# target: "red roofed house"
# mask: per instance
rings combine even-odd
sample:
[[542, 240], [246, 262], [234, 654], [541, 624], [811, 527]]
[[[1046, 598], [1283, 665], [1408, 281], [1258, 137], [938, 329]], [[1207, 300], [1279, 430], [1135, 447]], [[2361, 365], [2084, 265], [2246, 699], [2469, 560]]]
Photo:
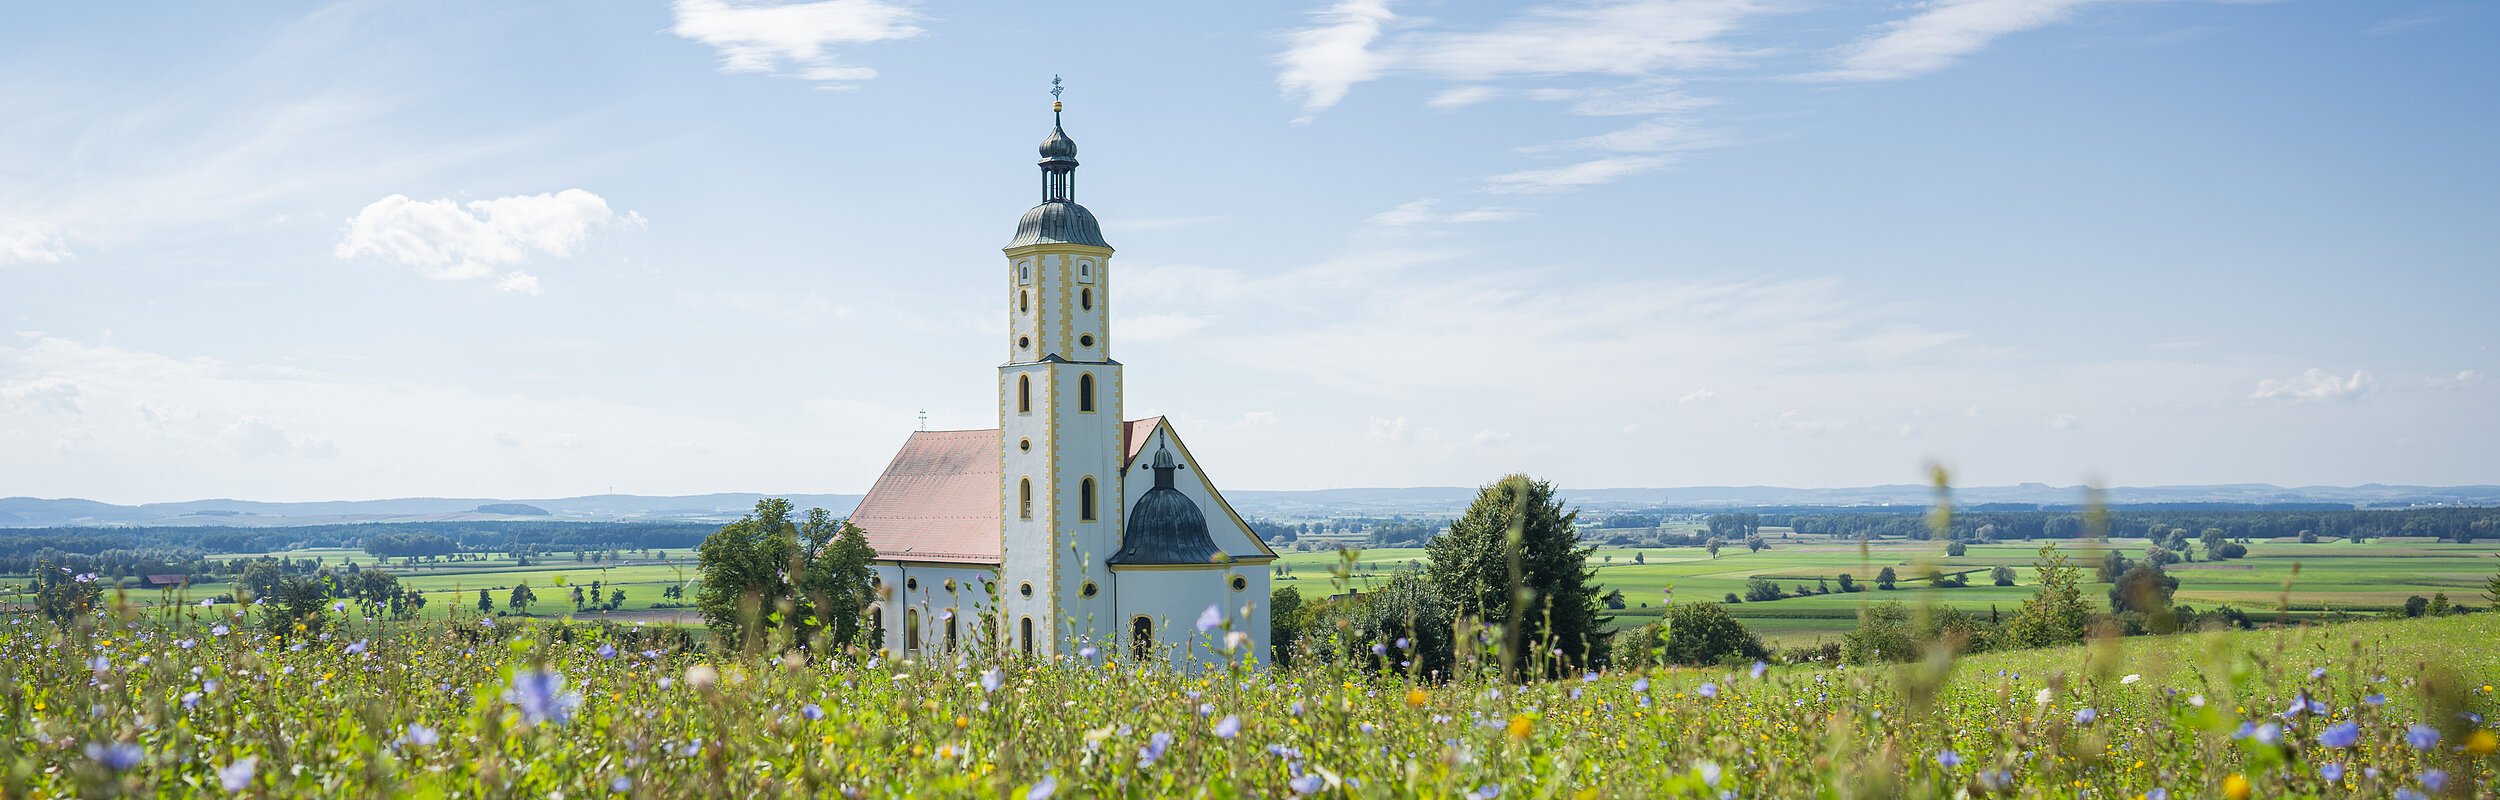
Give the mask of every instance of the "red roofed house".
[[999, 428], [913, 433], [850, 518], [878, 551], [877, 576], [891, 591], [871, 613], [890, 651], [958, 651], [982, 641], [975, 628], [985, 616], [997, 625], [997, 641], [1019, 653], [1115, 656], [1177, 662], [1212, 659], [1225, 630], [1202, 633], [1198, 625], [1211, 607], [1260, 659], [1266, 655], [1269, 549], [1229, 507], [1165, 418], [1122, 420], [1122, 365], [1110, 357], [1110, 248], [1091, 213], [1073, 201], [1074, 144], [1057, 124], [1041, 147], [1045, 202], [1025, 214], [1005, 251], [1008, 263], [1000, 285], [1009, 313], [1008, 362], [998, 368]]

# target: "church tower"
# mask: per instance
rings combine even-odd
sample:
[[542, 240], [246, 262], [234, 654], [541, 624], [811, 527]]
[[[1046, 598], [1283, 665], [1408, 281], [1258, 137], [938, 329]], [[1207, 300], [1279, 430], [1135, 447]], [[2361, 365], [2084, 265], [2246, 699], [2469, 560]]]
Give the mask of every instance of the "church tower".
[[1099, 565], [1118, 547], [1123, 515], [1122, 469], [1124, 462], [1121, 364], [1111, 359], [1108, 323], [1111, 249], [1091, 212], [1074, 201], [1077, 147], [1059, 124], [1058, 88], [1053, 88], [1054, 127], [1041, 145], [1042, 202], [1024, 215], [1006, 247], [1007, 360], [999, 367], [1000, 495], [1003, 545], [997, 603], [1001, 644], [1013, 652], [1044, 656], [1074, 649], [1077, 642], [1116, 642], [1112, 579]]

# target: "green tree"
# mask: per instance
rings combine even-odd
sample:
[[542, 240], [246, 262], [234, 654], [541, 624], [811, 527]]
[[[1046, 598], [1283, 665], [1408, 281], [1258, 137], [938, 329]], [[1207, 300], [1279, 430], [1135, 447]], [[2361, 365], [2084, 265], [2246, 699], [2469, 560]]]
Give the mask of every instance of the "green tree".
[[1999, 565], [1990, 570], [1992, 582], [1995, 586], [2004, 587], [2014, 586], [2016, 581], [2016, 572], [2011, 566]]
[[1887, 566], [1879, 570], [1876, 583], [1880, 590], [1892, 590], [1896, 588], [1897, 574], [1893, 567]]
[[1594, 570], [1585, 564], [1592, 547], [1579, 547], [1575, 527], [1576, 513], [1563, 510], [1550, 483], [1512, 474], [1482, 488], [1466, 513], [1452, 523], [1448, 532], [1429, 542], [1426, 578], [1442, 602], [1454, 615], [1502, 625], [1507, 637], [1505, 667], [1510, 676], [1519, 674], [1518, 656], [1558, 649], [1567, 664], [1584, 665], [1603, 660], [1603, 627], [1612, 619], [1601, 614]]
[[526, 615], [528, 607], [538, 599], [535, 593], [525, 582], [515, 585], [510, 591], [507, 604], [512, 611]]
[[2013, 642], [2026, 647], [2038, 647], [2071, 644], [2081, 640], [2090, 615], [2079, 590], [2077, 568], [2051, 543], [2041, 546], [2035, 566], [2038, 573], [2039, 590], [2018, 609], [2007, 633]]
[[2495, 609], [2500, 609], [2500, 570], [2496, 570], [2494, 575], [2488, 580], [2484, 594], [2488, 602], [2492, 604]]
[[1947, 546], [1947, 556], [1956, 558], [1965, 556], [1967, 552], [1967, 546], [1963, 541], [1957, 540], [1949, 542]]
[[1659, 657], [1665, 663], [1682, 665], [1707, 666], [1738, 658], [1759, 659], [1767, 657], [1767, 647], [1718, 603], [1673, 603], [1665, 613], [1662, 648]]
[[873, 598], [873, 573], [868, 564], [875, 555], [861, 530], [821, 509], [811, 509], [803, 522], [792, 520], [792, 505], [784, 498], [761, 499], [752, 513], [708, 536], [698, 550], [699, 574], [696, 605], [717, 638], [738, 650], [762, 648], [775, 630], [788, 632], [791, 647], [842, 646], [857, 639], [862, 609]]
[[1304, 625], [1305, 605], [1299, 591], [1292, 587], [1278, 587], [1272, 590], [1269, 609], [1270, 621], [1271, 662], [1278, 667], [1289, 667], [1293, 665], [1293, 654], [1299, 644]]
[[1755, 577], [1749, 580], [1744, 596], [1745, 600], [1749, 602], [1762, 602], [1782, 599], [1786, 596], [1778, 585], [1767, 578]]
[[476, 607], [481, 615], [492, 613], [494, 609], [494, 603], [487, 589], [482, 589], [477, 591]]
[[97, 576], [91, 573], [73, 573], [70, 568], [39, 564], [30, 589], [35, 595], [37, 608], [40, 614], [57, 625], [65, 625], [82, 616], [89, 614], [100, 605], [101, 591]]

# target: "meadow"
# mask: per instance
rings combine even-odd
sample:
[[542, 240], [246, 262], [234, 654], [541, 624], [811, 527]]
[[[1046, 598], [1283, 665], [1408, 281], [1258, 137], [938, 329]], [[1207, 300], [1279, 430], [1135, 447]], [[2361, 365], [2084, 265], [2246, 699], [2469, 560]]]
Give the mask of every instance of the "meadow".
[[[1814, 536], [1784, 536], [1785, 531], [1765, 529], [1769, 548], [1757, 553], [1733, 544], [1714, 557], [1702, 547], [1599, 548], [1588, 558], [1600, 584], [1625, 595], [1625, 608], [1608, 611], [1626, 628], [1652, 621], [1662, 613], [1671, 587], [1676, 600], [1719, 602], [1730, 592], [1742, 596], [1750, 579], [1764, 577], [1793, 592], [1798, 585], [1830, 584], [1833, 593], [1729, 605], [1729, 611], [1766, 640], [1787, 647], [1835, 640], [1854, 626], [1858, 607], [1868, 601], [1932, 602], [1986, 615], [1992, 610], [2009, 614], [2036, 590], [2033, 566], [2041, 542], [2018, 541], [1969, 545], [1963, 557], [1949, 557], [1942, 541], [1887, 539], [1869, 542]], [[2263, 621], [2323, 619], [2339, 614], [2369, 615], [2401, 607], [2409, 596], [2445, 593], [2455, 602], [2482, 606], [2485, 584], [2500, 566], [2500, 542], [2465, 544], [2382, 539], [2368, 542], [2256, 542], [2245, 559], [2170, 565], [2167, 570], [2181, 581], [2174, 601], [2205, 610], [2228, 605]], [[1273, 583], [1315, 597], [1331, 594], [1331, 572], [1341, 558], [1334, 550], [1286, 550], [1277, 564], [1285, 570]], [[1353, 585], [1366, 588], [1385, 580], [1394, 570], [1422, 562], [1420, 547], [1360, 550]], [[2141, 559], [2149, 541], [2114, 538], [2105, 542], [2062, 540], [2057, 544], [2076, 564], [2088, 567], [2108, 548]], [[1967, 576], [1970, 586], [1938, 590], [1921, 578], [1929, 569]], [[2016, 586], [1990, 586], [1988, 571], [2001, 565], [2015, 568]], [[1894, 591], [1874, 590], [1877, 573], [1892, 566], [1900, 578]], [[1844, 572], [1868, 589], [1858, 593], [1840, 594], [1836, 582]], [[2087, 584], [2087, 592], [2106, 590], [2108, 584]]]
[[385, 624], [334, 614], [300, 630], [264, 632], [243, 608], [129, 608], [67, 628], [12, 614], [0, 634], [0, 797], [208, 796], [613, 797], [1573, 797], [2468, 797], [2495, 791], [2494, 682], [2500, 671], [2500, 614], [2130, 639], [1875, 668], [1811, 665], [1607, 672], [1514, 686], [1473, 674], [1436, 686], [1337, 665], [1255, 670], [1247, 662], [1185, 673], [1084, 656], [1055, 661], [742, 656], [653, 643], [648, 629], [487, 618]]

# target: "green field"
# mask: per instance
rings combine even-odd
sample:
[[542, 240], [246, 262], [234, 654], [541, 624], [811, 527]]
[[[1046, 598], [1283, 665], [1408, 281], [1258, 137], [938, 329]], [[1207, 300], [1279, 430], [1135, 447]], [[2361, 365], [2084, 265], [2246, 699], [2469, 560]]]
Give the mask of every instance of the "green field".
[[[1599, 548], [1589, 559], [1603, 585], [1626, 595], [1626, 609], [1611, 611], [1624, 626], [1645, 623], [1661, 614], [1669, 587], [1678, 601], [1719, 601], [1730, 592], [1742, 595], [1750, 578], [1765, 576], [1787, 589], [1848, 573], [1870, 590], [1851, 594], [1834, 593], [1732, 605], [1729, 611], [1767, 639], [1786, 646], [1833, 639], [1853, 627], [1857, 608], [1867, 601], [1933, 602], [1985, 614], [1993, 607], [2008, 614], [2032, 593], [2038, 542], [1972, 544], [1962, 558], [1947, 557], [1941, 541], [1882, 540], [1867, 543], [1811, 537], [1779, 538], [1779, 532], [1766, 531], [1771, 547], [1755, 554], [1740, 546], [1725, 546], [1715, 559], [1702, 548]], [[2500, 565], [2500, 541], [2468, 545], [2382, 540], [2369, 543], [2255, 543], [2246, 559], [2171, 565], [2168, 569], [2181, 583], [2175, 600], [2204, 610], [2227, 604], [2262, 620], [2282, 615], [2287, 600], [2291, 618], [2311, 618], [2330, 612], [2372, 613], [2400, 607], [2408, 596], [2446, 592], [2453, 602], [2482, 606], [2481, 592]], [[1274, 582], [1313, 598], [1338, 593], [1331, 575], [1341, 559], [1334, 551], [1285, 551], [1278, 563], [1287, 571]], [[1361, 550], [1353, 586], [1367, 587], [1424, 558], [1422, 548]], [[2105, 543], [2063, 541], [2058, 547], [2086, 571], [2104, 548], [2116, 548], [2132, 559], [2142, 557], [2147, 540], [2119, 539]], [[1938, 590], [1915, 578], [1931, 568], [1948, 573], [1968, 573], [1972, 586]], [[1988, 586], [1988, 571], [1999, 564], [2017, 568], [2014, 587]], [[1877, 571], [1889, 565], [1903, 578], [1894, 592], [1872, 590]], [[2088, 584], [2086, 592], [2106, 591], [2107, 584]]]
[[[325, 566], [337, 567], [352, 562], [365, 569], [379, 569], [395, 577], [400, 584], [426, 593], [428, 603], [422, 616], [429, 619], [450, 618], [455, 607], [463, 616], [475, 616], [476, 592], [487, 589], [499, 612], [505, 609], [511, 587], [527, 582], [539, 599], [530, 609], [530, 616], [666, 623], [693, 620], [692, 609], [654, 609], [654, 604], [691, 602], [692, 588], [687, 583], [699, 574], [692, 549], [660, 549], [657, 560], [637, 556], [603, 564], [575, 562], [569, 555], [533, 559], [529, 566], [521, 566], [515, 558], [496, 554], [473, 560], [406, 565], [397, 560], [379, 560], [361, 550], [329, 548], [210, 556], [211, 561], [245, 560], [267, 556], [302, 560], [320, 558]], [[130, 589], [130, 599], [147, 604], [185, 604], [234, 591], [227, 576], [207, 576], [203, 579], [174, 591]], [[576, 614], [570, 599], [571, 586], [587, 587], [598, 580], [602, 594], [623, 588], [627, 599], [617, 612], [594, 611]], [[687, 598], [671, 601], [662, 597], [664, 587], [687, 584]], [[0, 577], [8, 593], [22, 591], [25, 576]]]

